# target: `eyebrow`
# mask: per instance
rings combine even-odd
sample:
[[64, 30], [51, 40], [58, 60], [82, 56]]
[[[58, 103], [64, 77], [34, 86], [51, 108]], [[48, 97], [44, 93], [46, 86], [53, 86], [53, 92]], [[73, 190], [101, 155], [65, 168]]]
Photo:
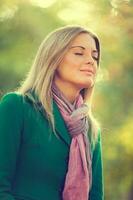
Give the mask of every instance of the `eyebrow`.
[[[70, 48], [77, 48], [78, 47], [83, 49], [84, 51], [86, 48], [82, 46], [73, 46]], [[94, 49], [93, 51], [94, 53], [98, 53], [98, 50]]]

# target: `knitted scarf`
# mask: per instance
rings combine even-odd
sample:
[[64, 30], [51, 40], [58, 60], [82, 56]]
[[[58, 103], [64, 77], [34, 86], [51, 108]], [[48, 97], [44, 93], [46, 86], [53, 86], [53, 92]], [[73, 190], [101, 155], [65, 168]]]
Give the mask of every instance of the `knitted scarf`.
[[83, 103], [83, 99], [80, 93], [79, 95], [78, 95], [73, 104], [70, 103], [56, 85], [53, 83], [52, 85], [52, 89], [53, 97], [59, 109], [67, 127], [70, 135], [71, 135], [72, 139], [70, 147], [68, 169], [66, 176], [63, 193], [62, 196], [63, 200], [88, 200], [89, 191], [92, 183], [92, 174], [91, 159], [91, 155], [90, 144], [87, 136], [89, 127], [88, 121], [86, 116], [88, 112], [88, 107], [87, 105]]

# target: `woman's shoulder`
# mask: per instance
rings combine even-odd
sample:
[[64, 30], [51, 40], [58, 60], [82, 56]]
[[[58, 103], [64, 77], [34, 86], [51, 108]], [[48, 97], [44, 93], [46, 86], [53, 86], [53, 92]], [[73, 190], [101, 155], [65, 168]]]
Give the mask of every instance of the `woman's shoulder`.
[[22, 95], [16, 92], [11, 92], [4, 94], [1, 99], [0, 102], [0, 126], [3, 127], [5, 123], [5, 122], [9, 125], [14, 127], [15, 126], [22, 125], [23, 121], [23, 110]]
[[21, 110], [22, 108], [23, 95], [17, 92], [10, 92], [6, 93], [1, 97], [0, 102], [0, 108], [1, 112], [3, 109], [3, 111], [5, 110], [12, 111], [12, 112], [16, 110]]
[[17, 92], [7, 92], [9, 93], [5, 93], [1, 98], [0, 103], [3, 104], [3, 103], [6, 104], [4, 103], [9, 104], [15, 104], [15, 105], [21, 102], [23, 98], [23, 95]]

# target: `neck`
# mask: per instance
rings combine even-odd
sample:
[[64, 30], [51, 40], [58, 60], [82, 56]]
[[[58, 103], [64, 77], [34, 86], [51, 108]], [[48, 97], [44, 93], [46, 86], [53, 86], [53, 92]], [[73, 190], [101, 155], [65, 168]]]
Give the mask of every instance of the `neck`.
[[74, 87], [72, 87], [72, 85], [68, 83], [63, 83], [63, 84], [58, 81], [54, 81], [55, 84], [64, 95], [70, 103], [74, 103], [74, 102], [80, 91], [80, 90]]

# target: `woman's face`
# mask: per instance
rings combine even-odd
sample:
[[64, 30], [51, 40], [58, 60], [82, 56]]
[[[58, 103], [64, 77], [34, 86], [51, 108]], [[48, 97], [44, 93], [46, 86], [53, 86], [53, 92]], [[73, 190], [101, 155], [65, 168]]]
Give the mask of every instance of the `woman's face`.
[[55, 79], [58, 83], [62, 84], [66, 84], [71, 87], [77, 88], [79, 91], [79, 89], [88, 88], [93, 86], [95, 81], [97, 70], [97, 66], [98, 52], [96, 48], [95, 40], [88, 34], [87, 33], [83, 33], [79, 35], [78, 35], [73, 41], [68, 51], [65, 55], [62, 61], [56, 70]]

